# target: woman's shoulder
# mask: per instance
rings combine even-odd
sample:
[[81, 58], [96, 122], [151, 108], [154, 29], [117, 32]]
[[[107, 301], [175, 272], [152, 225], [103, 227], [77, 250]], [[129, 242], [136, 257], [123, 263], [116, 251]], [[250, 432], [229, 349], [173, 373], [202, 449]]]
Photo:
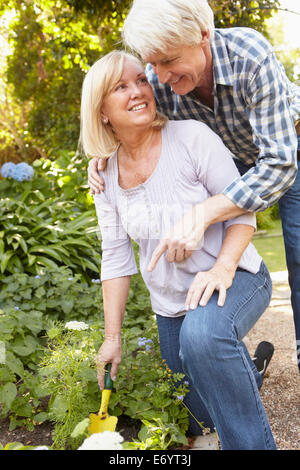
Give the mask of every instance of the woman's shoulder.
[[211, 148], [221, 140], [219, 136], [206, 124], [202, 122], [191, 119], [187, 120], [169, 120], [167, 124], [167, 129], [168, 133], [174, 140], [174, 141], [182, 143], [185, 147], [189, 149], [194, 148], [194, 146], [198, 147], [200, 143], [203, 151], [207, 145]]
[[207, 124], [196, 120], [190, 119], [185, 120], [168, 120], [167, 127], [168, 133], [174, 136], [185, 144], [189, 142], [194, 142], [194, 140], [209, 138], [215, 137], [216, 135], [210, 128]]

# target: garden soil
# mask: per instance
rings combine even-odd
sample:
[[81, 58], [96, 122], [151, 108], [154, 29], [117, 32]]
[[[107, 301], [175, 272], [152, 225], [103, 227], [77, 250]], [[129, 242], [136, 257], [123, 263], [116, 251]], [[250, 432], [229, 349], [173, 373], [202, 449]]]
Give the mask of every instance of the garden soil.
[[[275, 348], [274, 355], [268, 369], [261, 391], [261, 395], [270, 423], [278, 449], [283, 450], [300, 450], [300, 376], [298, 372], [296, 353], [293, 318], [286, 272], [272, 273], [273, 289], [273, 294], [270, 306], [251, 331], [245, 341], [250, 353], [253, 354], [258, 343], [264, 340], [272, 342]], [[15, 441], [21, 442], [25, 445], [52, 445], [51, 435], [53, 427], [49, 422], [36, 426], [34, 430], [30, 432], [22, 427], [10, 432], [8, 420], [1, 420], [0, 425], [0, 441], [3, 445]], [[119, 417], [117, 430], [122, 434], [125, 440], [131, 440], [137, 437], [138, 428], [135, 422], [125, 417]], [[191, 439], [189, 444], [193, 445]]]

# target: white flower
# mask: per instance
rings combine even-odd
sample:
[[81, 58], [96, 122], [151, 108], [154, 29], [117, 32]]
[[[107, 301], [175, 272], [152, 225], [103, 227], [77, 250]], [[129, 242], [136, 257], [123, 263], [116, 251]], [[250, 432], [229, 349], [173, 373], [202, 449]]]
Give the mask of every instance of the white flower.
[[69, 329], [70, 330], [85, 330], [89, 328], [88, 324], [87, 324], [84, 322], [74, 321], [70, 321], [65, 324], [65, 328]]
[[97, 433], [93, 434], [86, 439], [78, 449], [79, 450], [123, 450], [121, 443], [125, 439], [117, 432], [105, 431], [101, 433]]
[[38, 446], [33, 450], [48, 450], [50, 449], [46, 446]]

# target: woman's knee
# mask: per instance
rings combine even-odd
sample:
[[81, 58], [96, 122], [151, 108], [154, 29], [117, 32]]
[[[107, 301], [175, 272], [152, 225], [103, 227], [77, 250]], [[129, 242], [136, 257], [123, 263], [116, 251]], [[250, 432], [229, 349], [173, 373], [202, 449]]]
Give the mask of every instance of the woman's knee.
[[205, 307], [199, 307], [198, 309], [189, 311], [186, 316], [181, 327], [180, 335], [179, 339], [180, 345], [181, 356], [195, 360], [202, 358], [215, 357], [218, 351], [222, 349], [222, 340], [217, 322], [215, 321], [213, 312], [207, 312]]

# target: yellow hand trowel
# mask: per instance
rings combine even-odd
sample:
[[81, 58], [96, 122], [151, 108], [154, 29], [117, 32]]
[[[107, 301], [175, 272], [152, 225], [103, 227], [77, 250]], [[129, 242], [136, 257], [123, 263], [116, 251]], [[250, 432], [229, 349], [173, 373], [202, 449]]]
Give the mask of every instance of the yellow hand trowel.
[[101, 406], [98, 414], [90, 414], [90, 422], [88, 428], [88, 434], [101, 433], [105, 431], [109, 431], [114, 432], [118, 421], [117, 417], [108, 415], [108, 409], [109, 401], [111, 393], [113, 386], [113, 382], [110, 376], [111, 364], [107, 364], [105, 371], [105, 381], [104, 388], [102, 391]]

